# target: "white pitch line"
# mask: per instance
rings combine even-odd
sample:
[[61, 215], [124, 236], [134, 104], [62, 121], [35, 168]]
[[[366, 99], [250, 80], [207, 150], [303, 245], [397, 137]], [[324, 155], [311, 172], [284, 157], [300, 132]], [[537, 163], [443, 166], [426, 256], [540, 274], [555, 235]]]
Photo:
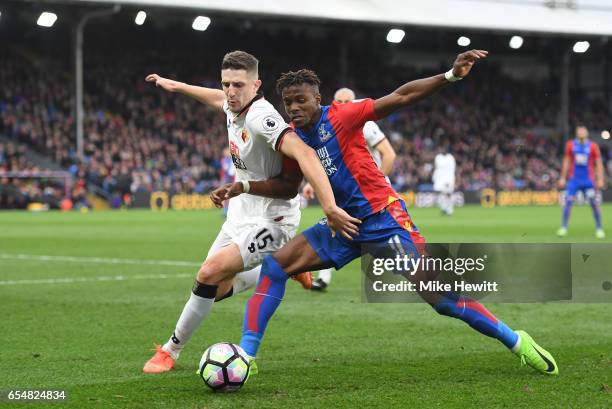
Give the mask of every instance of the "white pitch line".
[[141, 275], [126, 275], [108, 276], [86, 277], [63, 278], [43, 279], [10, 280], [0, 281], [0, 286], [19, 285], [42, 284], [67, 284], [87, 282], [100, 282], [117, 281], [138, 280], [161, 279], [182, 278], [191, 277], [195, 274], [179, 273], [181, 274], [163, 274]]
[[202, 264], [200, 263], [176, 260], [164, 260], [142, 259], [107, 258], [95, 257], [84, 257], [62, 256], [43, 255], [21, 254], [0, 253], [0, 259], [11, 260], [40, 261], [65, 262], [103, 264], [126, 264], [149, 265], [178, 266], [186, 266], [188, 267], [199, 266]]

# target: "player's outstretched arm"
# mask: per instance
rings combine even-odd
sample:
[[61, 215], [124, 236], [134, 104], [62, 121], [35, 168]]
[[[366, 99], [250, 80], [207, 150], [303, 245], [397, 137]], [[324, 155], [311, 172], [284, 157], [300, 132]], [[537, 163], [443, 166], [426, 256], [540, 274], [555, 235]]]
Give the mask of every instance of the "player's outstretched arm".
[[326, 173], [321, 164], [316, 152], [302, 141], [295, 132], [290, 131], [285, 134], [280, 146], [280, 151], [287, 156], [297, 161], [302, 172], [312, 186], [322, 207], [324, 212], [328, 219], [328, 225], [334, 234], [340, 233], [345, 237], [351, 240], [351, 236], [358, 234], [358, 225], [361, 221], [351, 216], [336, 205], [334, 195]]
[[196, 100], [217, 110], [222, 111], [225, 99], [225, 95], [222, 90], [203, 87], [190, 85], [182, 82], [176, 81], [162, 77], [157, 74], [150, 74], [144, 79], [148, 82], [151, 82], [169, 92], [175, 92], [183, 94]]
[[447, 73], [412, 81], [403, 85], [390, 94], [376, 100], [374, 104], [374, 109], [378, 118], [382, 118], [387, 116], [401, 108], [415, 103], [420, 100], [434, 93], [446, 85], [450, 83], [461, 79], [468, 75], [471, 69], [476, 62], [487, 57], [489, 51], [481, 50], [471, 50], [458, 55], [451, 70]]

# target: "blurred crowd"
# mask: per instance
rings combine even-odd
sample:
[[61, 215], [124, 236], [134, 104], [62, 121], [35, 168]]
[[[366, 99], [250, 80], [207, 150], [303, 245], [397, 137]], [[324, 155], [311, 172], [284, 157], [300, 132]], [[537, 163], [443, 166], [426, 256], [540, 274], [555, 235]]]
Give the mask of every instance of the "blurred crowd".
[[[82, 161], [77, 157], [72, 106], [73, 84], [69, 66], [52, 60], [33, 58], [25, 54], [4, 50], [0, 63], [0, 82], [5, 85], [0, 90], [0, 134], [13, 143], [0, 145], [0, 170], [30, 170], [32, 166], [23, 155], [23, 144], [48, 157], [72, 174], [78, 192], [71, 194], [78, 201], [87, 190], [103, 195], [119, 206], [133, 193], [163, 190], [173, 193], [206, 193], [219, 184], [222, 152], [228, 141], [224, 116], [182, 96], [169, 94], [144, 82], [145, 75], [153, 71], [191, 83], [218, 87], [218, 68], [216, 64], [204, 71], [197, 63], [192, 72], [177, 69], [177, 61], [170, 57], [152, 67], [146, 59], [127, 56], [118, 64], [107, 63], [108, 56], [89, 55], [86, 67], [84, 157]], [[400, 191], [430, 188], [434, 157], [440, 147], [448, 145], [457, 162], [457, 190], [476, 191], [486, 188], [510, 190], [524, 189], [545, 190], [554, 189], [559, 175], [564, 137], [554, 132], [558, 105], [556, 95], [542, 98], [552, 86], [546, 83], [514, 80], [506, 76], [494, 64], [480, 67], [478, 82], [464, 81], [379, 123], [399, 155], [390, 181]], [[328, 103], [337, 85], [353, 85], [359, 96], [379, 96], [408, 80], [428, 73], [404, 72], [372, 79], [365, 84], [359, 81], [360, 73], [347, 84], [324, 83], [323, 101]], [[0, 184], [5, 192], [10, 188], [31, 200], [62, 195], [61, 182], [3, 178]], [[589, 112], [574, 112], [574, 118], [585, 118], [601, 123], [602, 111], [586, 103], [577, 104]], [[612, 174], [611, 151], [602, 149], [608, 175]], [[333, 77], [333, 68], [321, 73], [322, 78]], [[274, 82], [268, 79], [268, 96]], [[271, 101], [278, 105], [278, 97], [272, 96]], [[5, 196], [0, 207], [7, 207]]]
[[17, 209], [25, 209], [32, 203], [39, 203], [46, 209], [54, 209], [63, 208], [67, 210], [77, 207], [90, 207], [86, 195], [87, 191], [83, 181], [75, 185], [63, 172], [55, 172], [37, 167], [26, 157], [26, 148], [24, 144], [18, 145], [11, 142], [0, 143], [0, 208]]
[[49, 157], [73, 175], [77, 185], [92, 186], [109, 197], [147, 191], [164, 190], [174, 192], [207, 192], [217, 184], [222, 150], [225, 142], [225, 122], [222, 116], [194, 102], [166, 95], [145, 84], [142, 77], [132, 81], [133, 73], [130, 67], [124, 67], [122, 72], [112, 71], [89, 77], [85, 99], [84, 161], [78, 161], [72, 111], [72, 85], [69, 73], [51, 64], [33, 65], [23, 57], [16, 58], [3, 60], [0, 66], [0, 81], [11, 86], [0, 89], [0, 134], [16, 142], [22, 143]]

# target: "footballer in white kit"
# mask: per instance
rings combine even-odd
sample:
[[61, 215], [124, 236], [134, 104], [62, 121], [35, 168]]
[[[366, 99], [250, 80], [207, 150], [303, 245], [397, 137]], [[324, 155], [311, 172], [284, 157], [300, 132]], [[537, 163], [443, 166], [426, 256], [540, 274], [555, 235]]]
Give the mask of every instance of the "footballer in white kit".
[[[264, 256], [279, 249], [295, 236], [300, 220], [299, 198], [297, 194], [289, 200], [244, 194], [230, 198], [227, 218], [219, 234], [209, 250], [210, 255], [232, 242], [238, 244], [246, 271], [260, 264]], [[259, 94], [245, 109], [246, 113], [234, 113], [228, 109], [227, 102], [222, 107], [227, 116], [227, 125], [231, 158], [236, 169], [236, 182], [264, 181], [281, 174], [284, 157], [278, 150], [277, 144], [281, 143], [282, 136], [291, 129], [272, 105]], [[252, 279], [250, 285], [256, 284]]]
[[[258, 59], [242, 50], [225, 54], [221, 66], [221, 82], [223, 90], [195, 86], [164, 78], [156, 74], [147, 75], [146, 80], [167, 91], [182, 93], [212, 108], [226, 113], [230, 154], [236, 170], [236, 181], [222, 186], [212, 192], [211, 198], [216, 207], [222, 207], [225, 200], [229, 200], [228, 216], [197, 274], [191, 294], [180, 315], [170, 339], [162, 346], [157, 345], [155, 354], [143, 367], [144, 373], [159, 373], [171, 370], [185, 345], [212, 309], [214, 302], [228, 297], [256, 284], [259, 274], [259, 265], [265, 255], [279, 249], [295, 235], [300, 219], [297, 191], [303, 175], [308, 178], [324, 208], [331, 229], [347, 237], [358, 232], [357, 224], [361, 223], [336, 205], [330, 183], [315, 151], [304, 143], [286, 123], [270, 103], [257, 93], [261, 85], [258, 75]], [[286, 158], [294, 159], [295, 168], [287, 170]]]
[[444, 146], [436, 156], [434, 160], [434, 170], [432, 178], [434, 191], [438, 192], [438, 203], [443, 214], [450, 215], [453, 213], [453, 205], [452, 196], [455, 186], [455, 180], [456, 162], [453, 156], [448, 150], [448, 146]]

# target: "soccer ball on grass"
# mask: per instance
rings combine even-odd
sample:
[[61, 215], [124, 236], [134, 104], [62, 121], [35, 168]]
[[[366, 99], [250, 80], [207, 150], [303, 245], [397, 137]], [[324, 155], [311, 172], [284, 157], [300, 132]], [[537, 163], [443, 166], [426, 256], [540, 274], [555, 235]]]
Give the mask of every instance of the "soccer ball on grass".
[[248, 378], [250, 367], [248, 358], [246, 353], [240, 346], [226, 342], [211, 345], [204, 353], [200, 361], [198, 373], [207, 386], [216, 392], [231, 392], [236, 391], [242, 387]]

